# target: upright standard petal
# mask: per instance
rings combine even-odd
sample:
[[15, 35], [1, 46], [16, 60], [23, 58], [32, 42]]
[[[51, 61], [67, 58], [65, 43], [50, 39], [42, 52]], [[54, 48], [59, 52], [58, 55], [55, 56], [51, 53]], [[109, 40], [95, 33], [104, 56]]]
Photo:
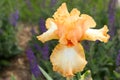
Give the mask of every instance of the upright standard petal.
[[80, 11], [75, 8], [71, 10], [73, 11], [70, 12], [70, 17], [72, 21], [74, 21], [78, 20], [80, 15]]
[[54, 14], [53, 17], [57, 23], [61, 23], [65, 21], [64, 20], [68, 17], [69, 17], [69, 13], [66, 6], [66, 3], [63, 3], [57, 10]]
[[50, 28], [45, 32], [41, 35], [36, 37], [39, 38], [37, 39], [43, 42], [43, 43], [49, 40], [54, 39], [58, 39], [57, 33], [56, 35], [55, 32], [57, 29], [57, 27], [55, 23], [51, 21], [50, 24]]
[[84, 51], [82, 46], [80, 45], [82, 44], [78, 44], [74, 46], [70, 47], [60, 44], [58, 44], [55, 49], [54, 48], [52, 55], [51, 53], [50, 59], [52, 63], [53, 67], [53, 70], [58, 72], [60, 73], [65, 77], [73, 77], [74, 75], [74, 73], [81, 71], [82, 71], [87, 63], [87, 61], [85, 59]]
[[107, 33], [109, 31], [106, 25], [102, 28], [100, 29], [87, 29], [85, 33], [84, 34], [82, 39], [94, 41], [97, 40], [99, 40], [103, 42], [107, 42], [108, 41], [110, 37]]
[[86, 14], [82, 14], [80, 17], [80, 19], [83, 23], [83, 25], [82, 26], [87, 28], [91, 28], [96, 26], [96, 23], [92, 17]]

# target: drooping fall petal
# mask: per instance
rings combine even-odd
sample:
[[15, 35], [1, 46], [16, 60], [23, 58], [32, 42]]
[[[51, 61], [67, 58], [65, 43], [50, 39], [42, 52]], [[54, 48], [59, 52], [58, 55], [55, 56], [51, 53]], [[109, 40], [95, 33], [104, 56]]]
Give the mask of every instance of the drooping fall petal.
[[107, 42], [110, 37], [107, 33], [108, 31], [108, 29], [106, 25], [102, 28], [100, 29], [90, 29], [86, 30], [85, 35], [84, 33], [83, 39], [87, 40], [96, 41], [94, 40], [99, 40], [103, 42]]
[[58, 38], [56, 34], [55, 35], [55, 31], [57, 28], [56, 24], [54, 22], [50, 22], [50, 28], [45, 32], [41, 35], [36, 37], [39, 38], [37, 39], [43, 42], [43, 43], [49, 40], [53, 39], [57, 39]]
[[53, 51], [53, 52], [50, 57], [51, 63], [52, 61], [53, 69], [53, 70], [58, 72], [60, 73], [65, 77], [70, 77], [74, 76], [74, 73], [81, 71], [82, 71], [85, 66], [87, 62], [85, 59], [84, 51], [82, 46], [80, 46], [82, 45], [78, 43], [76, 46], [70, 47], [60, 44], [57, 45]]
[[[50, 18], [49, 17], [46, 21], [46, 25], [45, 23], [47, 29], [52, 28], [52, 26], [58, 27], [57, 26], [54, 21], [54, 19]], [[53, 24], [52, 25], [52, 23], [53, 23]]]

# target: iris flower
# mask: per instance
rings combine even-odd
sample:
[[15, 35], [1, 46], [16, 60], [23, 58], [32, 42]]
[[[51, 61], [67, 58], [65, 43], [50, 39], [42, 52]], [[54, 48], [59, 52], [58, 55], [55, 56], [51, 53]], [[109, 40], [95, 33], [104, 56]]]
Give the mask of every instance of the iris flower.
[[62, 74], [65, 77], [73, 77], [75, 73], [82, 71], [83, 71], [84, 67], [86, 66], [87, 62], [85, 58], [85, 55], [84, 50], [81, 44], [79, 43], [83, 40], [89, 40], [94, 41], [99, 40], [106, 43], [110, 37], [107, 33], [108, 31], [108, 29], [106, 25], [104, 25], [104, 27], [100, 29], [91, 29], [93, 28], [97, 25], [96, 24], [93, 18], [90, 16], [86, 14], [80, 14], [80, 11], [79, 11], [75, 8], [69, 13], [66, 6], [66, 3], [64, 3], [57, 9], [58, 10], [54, 13], [53, 18], [48, 18], [46, 21], [46, 25], [47, 31], [42, 34], [38, 36], [37, 35], [38, 40], [42, 41], [43, 43], [49, 40], [56, 39], [60, 40], [59, 41], [59, 43], [52, 52], [51, 57], [50, 55], [50, 60], [53, 66], [53, 70], [58, 72]]

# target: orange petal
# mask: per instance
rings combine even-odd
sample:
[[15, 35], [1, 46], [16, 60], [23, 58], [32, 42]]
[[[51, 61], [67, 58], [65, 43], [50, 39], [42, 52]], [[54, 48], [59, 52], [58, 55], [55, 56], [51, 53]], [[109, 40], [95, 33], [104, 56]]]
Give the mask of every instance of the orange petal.
[[96, 23], [92, 17], [86, 14], [82, 14], [80, 18], [80, 19], [84, 21], [83, 25], [84, 23], [84, 27], [89, 28], [95, 27], [96, 25]]
[[70, 12], [70, 16], [75, 16], [79, 17], [80, 13], [80, 11], [75, 8], [71, 10], [73, 11]]
[[71, 19], [69, 20], [75, 21], [79, 19], [80, 11], [75, 8], [71, 10], [73, 11], [70, 12], [70, 17]]
[[110, 36], [107, 34], [108, 30], [107, 26], [105, 25], [103, 28], [99, 29], [90, 29], [86, 30], [85, 35], [84, 33], [83, 39], [88, 40], [93, 40], [91, 41], [99, 40], [105, 42], [107, 42], [109, 40]]
[[54, 14], [53, 16], [56, 22], [60, 22], [60, 23], [64, 21], [69, 15], [69, 13], [66, 6], [66, 3], [63, 3], [57, 10]]
[[54, 22], [55, 24], [54, 19], [50, 18], [49, 17], [46, 21], [46, 25], [45, 23], [47, 29], [49, 29], [51, 26], [52, 28], [51, 23], [52, 22]]
[[49, 40], [54, 39], [58, 39], [58, 37], [55, 33], [55, 32], [57, 29], [57, 27], [55, 23], [54, 22], [50, 22], [50, 28], [45, 32], [43, 34], [39, 36], [37, 36], [38, 40], [42, 41], [43, 43]]
[[70, 77], [74, 76], [74, 72], [75, 73], [82, 71], [87, 63], [87, 61], [85, 59], [84, 51], [82, 46], [80, 45], [82, 44], [78, 44], [75, 46], [70, 47], [60, 44], [58, 44], [55, 49], [54, 48], [52, 55], [51, 53], [50, 59], [52, 63], [53, 67], [53, 70], [58, 72], [60, 73], [65, 77]]

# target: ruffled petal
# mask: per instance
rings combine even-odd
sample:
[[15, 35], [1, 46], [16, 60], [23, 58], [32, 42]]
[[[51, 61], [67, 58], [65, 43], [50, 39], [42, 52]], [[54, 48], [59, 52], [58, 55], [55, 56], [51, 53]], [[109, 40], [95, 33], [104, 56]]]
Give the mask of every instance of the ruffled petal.
[[90, 29], [86, 30], [86, 31], [82, 39], [94, 41], [97, 40], [99, 40], [103, 42], [108, 42], [108, 41], [110, 37], [107, 33], [109, 31], [106, 25], [102, 28], [100, 29]]
[[80, 19], [83, 23], [83, 27], [90, 28], [92, 28], [96, 26], [96, 23], [92, 17], [86, 14], [82, 14], [80, 17]]
[[71, 10], [73, 11], [70, 12], [70, 16], [74, 16], [79, 17], [80, 13], [80, 11], [75, 8]]
[[54, 14], [53, 17], [54, 18], [56, 22], [60, 23], [64, 22], [64, 21], [68, 16], [69, 18], [69, 13], [66, 6], [66, 3], [63, 3], [57, 10]]
[[54, 20], [55, 19], [49, 18], [46, 20], [46, 24], [45, 24], [47, 29], [51, 28], [52, 27], [51, 22], [53, 22], [54, 23], [53, 26], [55, 24]]
[[56, 35], [55, 32], [57, 29], [57, 27], [55, 23], [54, 22], [50, 22], [50, 28], [45, 32], [41, 35], [36, 37], [39, 38], [37, 39], [43, 42], [43, 43], [49, 40], [54, 39], [58, 39], [57, 33]]
[[51, 53], [50, 59], [52, 63], [53, 67], [53, 70], [58, 72], [60, 73], [65, 77], [70, 77], [74, 76], [74, 73], [82, 71], [87, 63], [87, 61], [85, 59], [84, 51], [82, 46], [80, 45], [82, 44], [78, 44], [74, 46], [70, 47], [60, 44], [58, 44], [55, 49], [54, 48], [52, 55]]
[[71, 10], [73, 11], [70, 12], [70, 20], [74, 21], [74, 22], [79, 19], [80, 13], [80, 11], [75, 8]]

